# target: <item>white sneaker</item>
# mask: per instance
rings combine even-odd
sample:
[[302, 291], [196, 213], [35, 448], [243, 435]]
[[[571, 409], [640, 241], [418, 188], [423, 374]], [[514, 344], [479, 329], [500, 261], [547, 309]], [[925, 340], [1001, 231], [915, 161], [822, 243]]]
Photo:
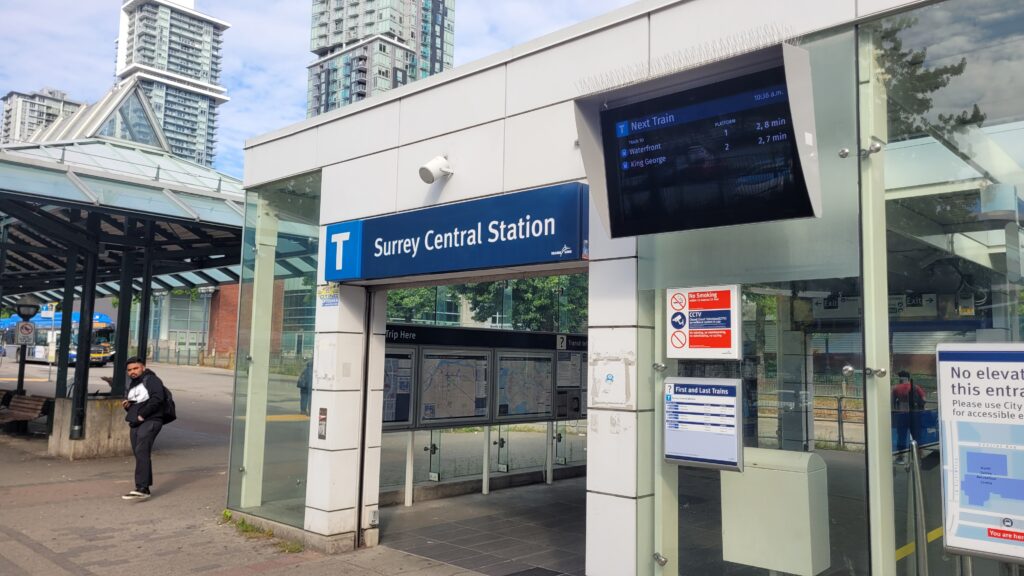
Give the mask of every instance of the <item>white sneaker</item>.
[[127, 500], [139, 500], [148, 498], [152, 495], [150, 493], [137, 490], [133, 490], [122, 496], [122, 499]]

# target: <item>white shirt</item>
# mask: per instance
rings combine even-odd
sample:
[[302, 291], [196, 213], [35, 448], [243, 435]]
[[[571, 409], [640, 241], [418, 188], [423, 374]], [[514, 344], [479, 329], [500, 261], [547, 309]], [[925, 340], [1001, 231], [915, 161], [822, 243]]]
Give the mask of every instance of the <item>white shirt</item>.
[[143, 383], [133, 387], [128, 392], [127, 398], [129, 401], [138, 403], [147, 401], [149, 397], [148, 391]]

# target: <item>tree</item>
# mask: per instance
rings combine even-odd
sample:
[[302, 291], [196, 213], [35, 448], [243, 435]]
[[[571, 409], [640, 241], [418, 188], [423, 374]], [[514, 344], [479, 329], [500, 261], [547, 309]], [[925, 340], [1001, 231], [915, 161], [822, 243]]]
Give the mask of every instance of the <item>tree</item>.
[[[452, 290], [469, 301], [474, 320], [485, 323], [500, 313], [514, 330], [561, 332], [581, 332], [587, 328], [587, 274], [577, 274], [568, 276], [538, 277], [486, 283], [478, 283], [453, 286]], [[511, 289], [511, 304], [506, 307], [506, 292]]]
[[972, 110], [947, 115], [939, 114], [932, 118], [927, 117], [933, 106], [932, 94], [946, 87], [954, 77], [962, 75], [966, 68], [967, 62], [964, 56], [955, 64], [933, 67], [924, 66], [927, 60], [927, 48], [905, 49], [902, 33], [917, 24], [917, 18], [905, 16], [883, 20], [876, 32], [877, 62], [883, 71], [889, 102], [888, 117], [889, 141], [903, 140], [929, 135], [942, 139], [971, 125], [981, 126], [987, 117], [975, 104]]
[[436, 288], [414, 288], [390, 290], [387, 295], [387, 318], [407, 322], [411, 322], [415, 320], [433, 319], [435, 315], [436, 303]]

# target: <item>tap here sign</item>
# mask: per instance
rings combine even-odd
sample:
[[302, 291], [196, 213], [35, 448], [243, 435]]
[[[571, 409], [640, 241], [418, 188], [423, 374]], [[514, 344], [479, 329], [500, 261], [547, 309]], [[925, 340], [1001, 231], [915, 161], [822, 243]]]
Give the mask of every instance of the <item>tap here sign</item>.
[[666, 349], [668, 358], [691, 359], [740, 359], [741, 330], [740, 285], [724, 285], [686, 288], [671, 288], [666, 290]]

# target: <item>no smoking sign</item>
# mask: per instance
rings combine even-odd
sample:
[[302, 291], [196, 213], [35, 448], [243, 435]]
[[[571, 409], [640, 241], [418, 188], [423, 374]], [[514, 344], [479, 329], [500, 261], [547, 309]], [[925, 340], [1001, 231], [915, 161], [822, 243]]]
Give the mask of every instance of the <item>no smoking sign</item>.
[[675, 292], [670, 298], [669, 302], [672, 310], [677, 311], [681, 311], [685, 310], [686, 306], [687, 299], [685, 294], [680, 292]]

